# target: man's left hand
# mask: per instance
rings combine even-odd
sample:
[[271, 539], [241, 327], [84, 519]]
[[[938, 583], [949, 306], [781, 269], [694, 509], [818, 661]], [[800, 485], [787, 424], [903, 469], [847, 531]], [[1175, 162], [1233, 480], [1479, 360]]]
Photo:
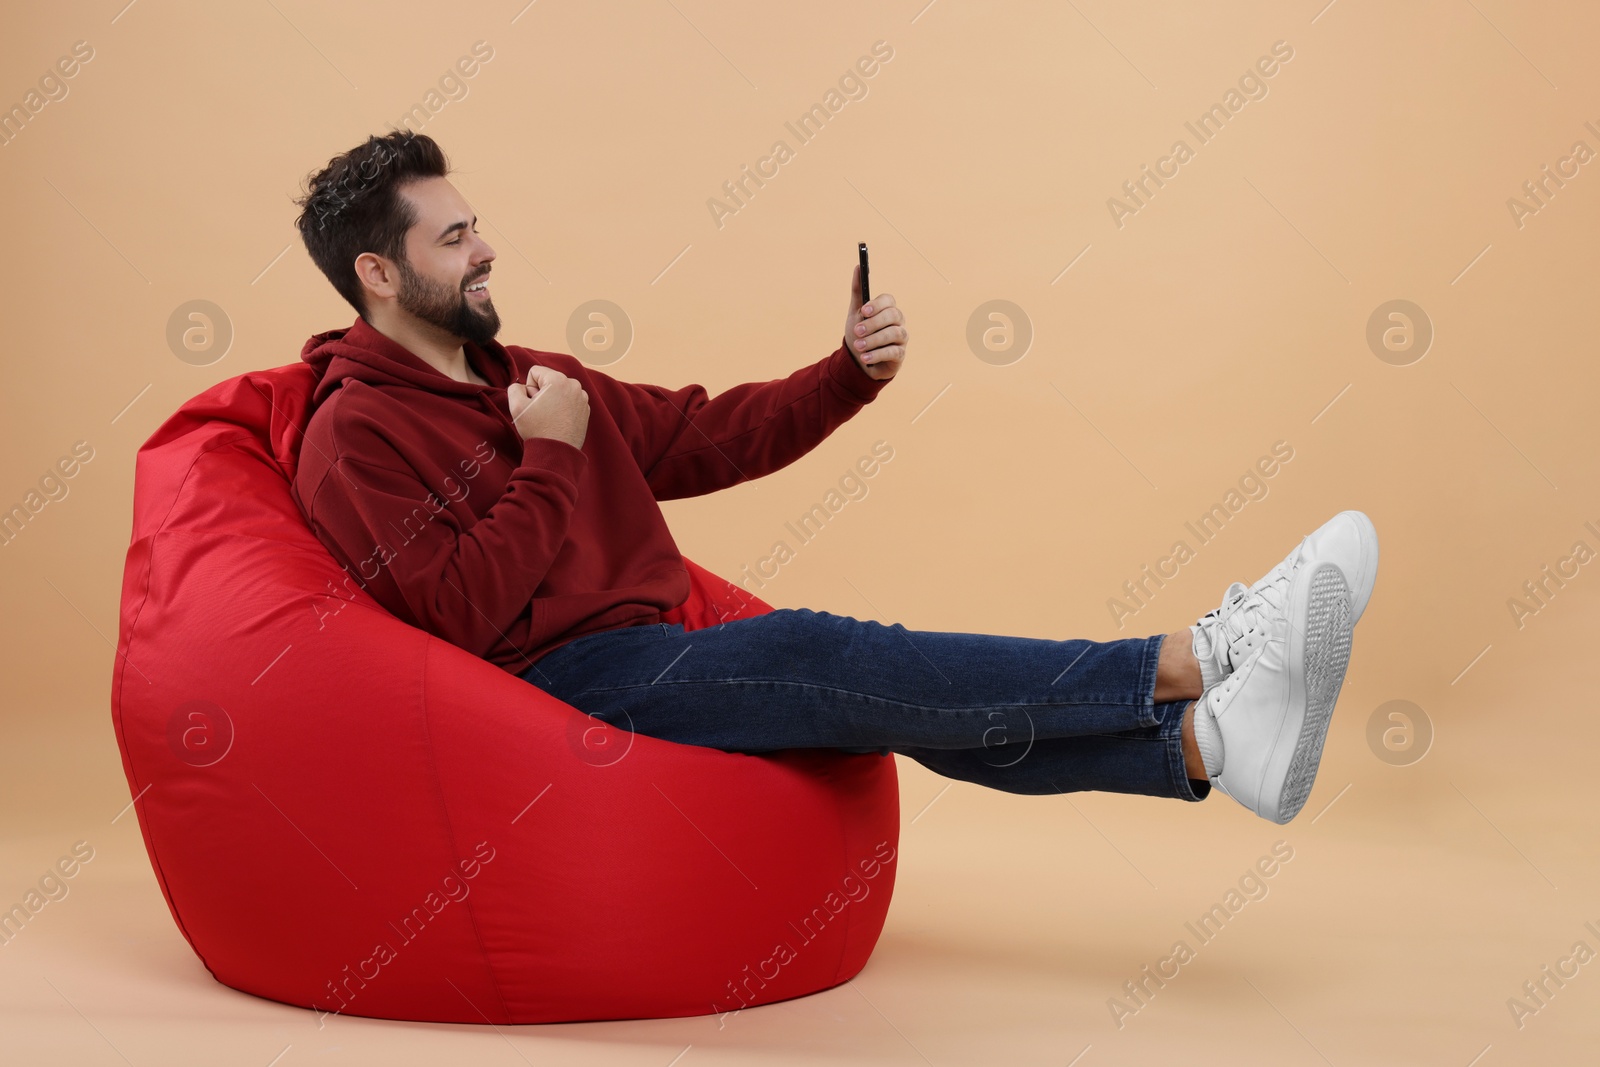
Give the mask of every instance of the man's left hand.
[[908, 335], [901, 310], [897, 307], [891, 294], [881, 293], [873, 297], [863, 306], [860, 296], [860, 269], [858, 264], [854, 269], [850, 307], [845, 326], [847, 345], [864, 373], [877, 381], [892, 378], [898, 371], [905, 358]]

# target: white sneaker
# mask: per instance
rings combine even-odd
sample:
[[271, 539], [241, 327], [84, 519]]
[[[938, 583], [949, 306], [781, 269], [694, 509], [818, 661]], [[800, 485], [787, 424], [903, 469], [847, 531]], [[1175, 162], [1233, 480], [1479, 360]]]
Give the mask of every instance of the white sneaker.
[[1197, 620], [1192, 650], [1201, 661], [1208, 681], [1224, 680], [1245, 657], [1243, 637], [1252, 626], [1260, 626], [1273, 609], [1262, 600], [1259, 591], [1280, 581], [1292, 567], [1329, 562], [1338, 565], [1350, 592], [1350, 623], [1353, 627], [1363, 614], [1374, 585], [1379, 556], [1378, 540], [1372, 521], [1361, 511], [1345, 510], [1303, 539], [1289, 555], [1249, 589], [1239, 582], [1231, 583], [1219, 606]]
[[1223, 769], [1211, 779], [1213, 785], [1258, 815], [1279, 824], [1287, 823], [1302, 809], [1314, 782], [1331, 715], [1341, 688], [1350, 654], [1352, 627], [1351, 597], [1341, 569], [1336, 563], [1291, 561], [1282, 572], [1254, 592], [1272, 612], [1265, 622], [1242, 635], [1239, 646], [1243, 653], [1235, 670], [1200, 699], [1214, 718], [1222, 740]]

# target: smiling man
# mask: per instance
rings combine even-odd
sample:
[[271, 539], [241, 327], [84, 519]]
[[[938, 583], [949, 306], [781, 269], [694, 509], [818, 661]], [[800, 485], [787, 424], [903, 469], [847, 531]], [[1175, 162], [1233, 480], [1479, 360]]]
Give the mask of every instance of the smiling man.
[[658, 501], [699, 496], [772, 473], [798, 460], [873, 400], [904, 365], [908, 333], [892, 294], [862, 302], [857, 268], [839, 347], [783, 378], [734, 386], [712, 398], [699, 384], [672, 388], [619, 381], [565, 354], [502, 344], [490, 285], [495, 257], [432, 138], [399, 130], [353, 148], [310, 177], [297, 224], [311, 259], [358, 314], [353, 325], [312, 336], [301, 352], [318, 376], [292, 490], [310, 525], [349, 575], [395, 616], [482, 657], [594, 717], [665, 740], [750, 752], [810, 747], [907, 756], [943, 775], [1021, 794], [1100, 790], [1203, 800], [1213, 783], [1260, 816], [1286, 823], [1306, 802], [1348, 659], [1352, 631], [1376, 579], [1377, 537], [1365, 515], [1347, 510], [1313, 533], [1251, 588], [1234, 582], [1217, 608], [1178, 632], [1107, 642], [922, 631], [797, 607], [689, 631], [662, 618], [689, 595], [689, 578]]

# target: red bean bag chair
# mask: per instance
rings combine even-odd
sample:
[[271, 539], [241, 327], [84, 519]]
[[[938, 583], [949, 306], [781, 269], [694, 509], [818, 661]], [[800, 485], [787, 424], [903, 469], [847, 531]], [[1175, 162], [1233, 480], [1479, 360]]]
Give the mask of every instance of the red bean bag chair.
[[[882, 930], [895, 879], [900, 806], [893, 758], [815, 749], [752, 756], [665, 741], [606, 726], [487, 661], [399, 620], [351, 582], [309, 527], [290, 492], [315, 376], [302, 362], [227, 379], [186, 402], [139, 450], [111, 703], [117, 741], [149, 858], [176, 923], [213, 977], [236, 990], [325, 1012], [408, 1020], [499, 1024], [686, 1016], [728, 1011], [820, 991], [850, 979], [864, 966]], [[772, 608], [685, 559], [693, 591], [667, 619], [693, 629]]]

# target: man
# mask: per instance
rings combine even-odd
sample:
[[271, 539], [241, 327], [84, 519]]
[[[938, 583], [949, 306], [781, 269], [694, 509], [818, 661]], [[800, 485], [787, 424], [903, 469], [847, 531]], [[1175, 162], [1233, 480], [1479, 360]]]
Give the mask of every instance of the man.
[[1022, 794], [1101, 790], [1202, 800], [1214, 784], [1265, 819], [1287, 823], [1306, 802], [1348, 660], [1352, 631], [1375, 582], [1378, 540], [1366, 515], [1346, 510], [1307, 538], [1252, 588], [1234, 582], [1216, 609], [1175, 633], [1106, 642], [918, 631], [806, 609], [782, 609], [689, 632], [661, 618], [688, 596], [688, 577], [657, 501], [701, 495], [768, 474], [796, 461], [872, 400], [903, 367], [909, 333], [890, 293], [861, 303], [857, 270], [840, 348], [785, 378], [736, 386], [712, 398], [697, 384], [674, 389], [617, 381], [568, 355], [503, 345], [489, 287], [495, 256], [431, 138], [399, 130], [343, 153], [310, 178], [297, 223], [311, 258], [359, 315], [353, 326], [312, 336], [301, 354], [320, 374], [293, 489], [308, 521], [336, 559], [396, 616], [485, 658], [596, 718], [665, 740], [750, 752], [809, 747], [902, 754], [945, 776]]

